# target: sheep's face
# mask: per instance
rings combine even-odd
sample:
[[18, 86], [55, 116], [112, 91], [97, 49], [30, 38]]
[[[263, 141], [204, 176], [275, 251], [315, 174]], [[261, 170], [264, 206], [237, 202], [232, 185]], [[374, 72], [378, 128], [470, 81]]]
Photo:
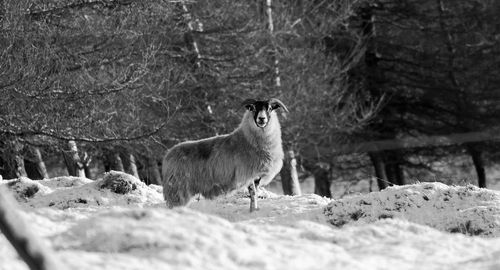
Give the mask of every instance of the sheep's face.
[[257, 101], [253, 104], [249, 104], [245, 107], [253, 114], [254, 123], [255, 121], [256, 126], [262, 128], [266, 127], [269, 121], [271, 116], [270, 114], [272, 110], [272, 109], [269, 103], [265, 101]]
[[281, 107], [285, 110], [288, 111], [282, 102], [276, 99], [269, 100], [262, 101], [252, 100], [247, 100], [243, 103], [245, 107], [252, 115], [255, 123], [257, 127], [261, 128], [265, 128], [268, 124], [272, 117], [277, 116], [272, 111]]

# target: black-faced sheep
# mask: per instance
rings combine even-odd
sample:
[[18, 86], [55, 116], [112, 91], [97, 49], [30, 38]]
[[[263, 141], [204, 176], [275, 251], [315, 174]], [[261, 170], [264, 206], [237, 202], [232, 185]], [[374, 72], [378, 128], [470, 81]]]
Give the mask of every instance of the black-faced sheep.
[[281, 135], [281, 130], [276, 109], [281, 108], [288, 112], [286, 107], [280, 100], [274, 99], [262, 100], [247, 99], [241, 104], [247, 109], [238, 128], [231, 133], [194, 141], [183, 142], [170, 149], [164, 158], [162, 168], [164, 197], [168, 207], [182, 206], [187, 204], [193, 196], [200, 193], [205, 197], [209, 199], [222, 194], [245, 187], [249, 190], [251, 200], [250, 211], [257, 210], [256, 189], [256, 184], [267, 185], [279, 172], [283, 163], [283, 153]]

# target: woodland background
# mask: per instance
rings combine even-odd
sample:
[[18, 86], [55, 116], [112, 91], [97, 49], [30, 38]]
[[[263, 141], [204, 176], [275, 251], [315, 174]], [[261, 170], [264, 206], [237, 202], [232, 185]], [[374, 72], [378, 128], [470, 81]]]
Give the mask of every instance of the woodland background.
[[38, 179], [67, 174], [95, 179], [107, 170], [122, 170], [138, 176], [147, 183], [160, 183], [161, 156], [177, 142], [231, 132], [238, 124], [243, 111], [239, 104], [244, 98], [273, 97], [281, 99], [292, 112], [281, 118], [284, 144], [288, 157], [281, 178], [285, 194], [299, 193], [293, 186], [299, 181], [294, 167], [302, 168], [300, 176], [315, 175], [315, 193], [331, 197], [330, 186], [334, 180], [350, 183], [368, 179], [376, 184], [375, 189], [417, 181], [470, 182], [486, 188], [489, 168], [499, 162], [498, 125], [500, 110], [500, 2], [475, 0], [448, 1], [444, 0], [402, 1], [334, 0], [327, 1], [275, 0], [236, 1], [232, 0], [168, 1], [101, 0], [65, 1], [41, 0], [0, 0], [0, 175], [7, 179], [23, 176]]

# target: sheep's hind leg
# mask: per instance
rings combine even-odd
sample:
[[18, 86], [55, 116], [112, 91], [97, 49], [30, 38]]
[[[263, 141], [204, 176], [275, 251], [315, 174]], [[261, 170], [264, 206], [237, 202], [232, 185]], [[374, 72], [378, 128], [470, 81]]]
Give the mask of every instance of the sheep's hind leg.
[[261, 180], [259, 179], [255, 181], [254, 181], [248, 186], [248, 190], [250, 195], [250, 212], [252, 212], [256, 210], [258, 210], [257, 204], [256, 187], [256, 181], [258, 187], [258, 180]]
[[169, 186], [169, 189], [164, 189], [164, 196], [166, 203], [167, 207], [170, 208], [182, 206], [186, 206], [190, 201], [193, 195], [187, 189], [187, 187], [178, 187], [172, 188], [172, 186]]

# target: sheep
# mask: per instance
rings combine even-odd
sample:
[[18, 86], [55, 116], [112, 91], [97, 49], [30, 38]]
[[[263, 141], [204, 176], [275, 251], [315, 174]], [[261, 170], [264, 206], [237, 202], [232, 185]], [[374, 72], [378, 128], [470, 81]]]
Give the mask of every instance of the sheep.
[[216, 136], [195, 141], [188, 141], [178, 144], [169, 150], [163, 159], [162, 174], [163, 193], [166, 203], [169, 208], [186, 205], [194, 195], [201, 193], [204, 197], [210, 199], [225, 193], [247, 187], [250, 194], [250, 213], [257, 209], [256, 189], [259, 185], [267, 185], [278, 174], [282, 167], [284, 154], [282, 149], [281, 130], [277, 114], [275, 110], [281, 108], [288, 113], [286, 106], [279, 100], [275, 98], [264, 100], [246, 99], [241, 105], [247, 109], [238, 128], [228, 134]]

